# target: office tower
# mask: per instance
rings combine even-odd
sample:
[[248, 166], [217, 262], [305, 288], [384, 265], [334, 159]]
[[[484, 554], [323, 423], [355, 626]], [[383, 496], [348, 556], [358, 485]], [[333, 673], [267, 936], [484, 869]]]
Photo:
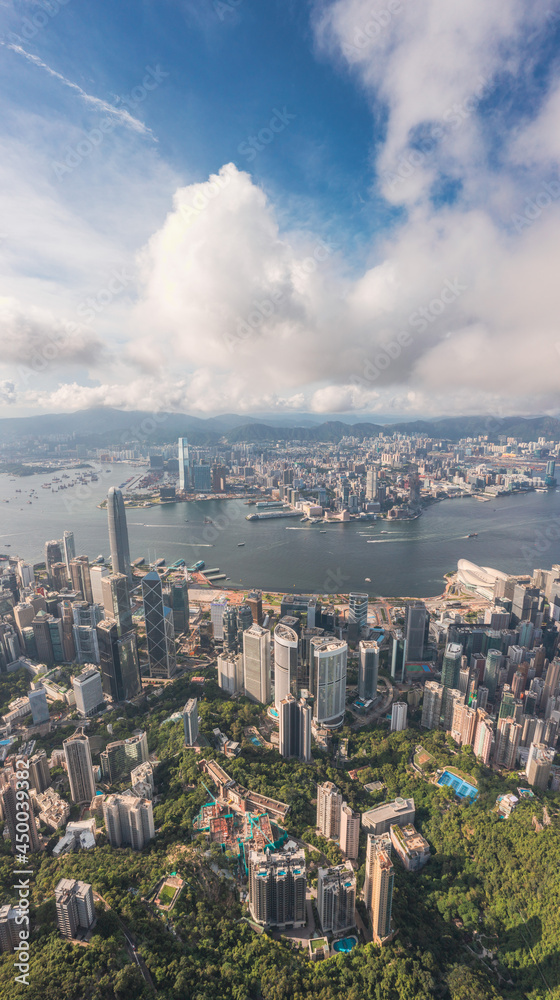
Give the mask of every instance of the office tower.
[[319, 868], [318, 875], [317, 906], [321, 928], [323, 932], [337, 934], [351, 929], [355, 923], [356, 883], [356, 876], [350, 866], [341, 865], [331, 868]]
[[13, 951], [16, 945], [20, 943], [19, 930], [21, 925], [27, 933], [27, 925], [16, 924], [16, 918], [20, 919], [20, 912], [17, 908], [12, 908], [8, 903], [0, 907], [0, 952], [4, 953]]
[[359, 838], [361, 819], [361, 813], [353, 811], [347, 803], [343, 802], [341, 807], [340, 816], [340, 848], [345, 857], [351, 860], [357, 859], [359, 850]]
[[115, 574], [120, 573], [126, 575], [130, 583], [132, 583], [132, 575], [126, 514], [123, 496], [121, 490], [116, 487], [111, 487], [108, 492], [107, 501], [108, 525], [112, 572]]
[[468, 666], [466, 666], [461, 668], [459, 675], [458, 689], [464, 693], [466, 698], [468, 693], [469, 683], [471, 678], [470, 674], [470, 670]]
[[51, 785], [51, 776], [47, 758], [46, 750], [39, 750], [30, 758], [28, 763], [30, 788], [34, 788], [39, 794]]
[[368, 594], [358, 593], [349, 593], [348, 623], [356, 623], [359, 629], [367, 627], [368, 609]]
[[142, 850], [146, 843], [155, 836], [155, 832], [153, 816], [153, 806], [150, 799], [137, 797], [131, 789], [121, 794], [111, 794], [103, 801], [103, 815], [106, 827], [107, 838], [113, 847], [130, 846], [136, 850]]
[[75, 557], [75, 544], [73, 531], [65, 530], [64, 529], [62, 543], [62, 551], [68, 574], [70, 574], [70, 563]]
[[90, 567], [90, 575], [93, 603], [100, 605], [104, 605], [103, 580], [111, 575], [109, 567], [103, 564], [95, 564]]
[[424, 656], [424, 648], [429, 626], [429, 615], [425, 605], [420, 602], [416, 602], [406, 606], [405, 626], [406, 630], [406, 656], [407, 662], [414, 662], [421, 661]]
[[210, 611], [211, 615], [211, 622], [213, 630], [213, 636], [215, 640], [222, 641], [224, 636], [223, 631], [223, 617], [225, 609], [228, 604], [228, 598], [222, 592], [216, 600], [211, 603]]
[[440, 723], [440, 719], [442, 712], [442, 700], [444, 689], [443, 685], [433, 681], [427, 681], [424, 686], [423, 707], [422, 711], [421, 726], [428, 729], [438, 728]]
[[547, 789], [555, 753], [554, 748], [549, 748], [546, 744], [533, 742], [530, 746], [526, 767], [526, 774], [529, 785], [540, 790], [545, 790]]
[[366, 500], [375, 500], [377, 497], [377, 469], [373, 468], [369, 468], [366, 473], [366, 485], [365, 496]]
[[491, 718], [483, 709], [477, 708], [477, 720], [473, 745], [473, 749], [476, 756], [487, 766], [490, 761], [494, 734], [492, 722]]
[[317, 785], [317, 828], [322, 835], [327, 839], [338, 839], [340, 834], [340, 817], [343, 799], [341, 794], [333, 782], [329, 781]]
[[374, 700], [377, 696], [377, 692], [379, 661], [379, 647], [377, 642], [373, 641], [365, 641], [361, 640], [358, 647], [359, 655], [358, 682], [358, 695], [363, 701]]
[[58, 563], [54, 563], [51, 568], [50, 581], [54, 590], [58, 591], [62, 591], [66, 589], [68, 585], [68, 573], [65, 561]]
[[289, 594], [283, 596], [281, 602], [281, 617], [289, 616], [298, 618], [301, 624], [301, 628], [312, 628], [319, 624], [316, 620], [317, 610], [317, 598], [313, 595], [301, 595]]
[[556, 694], [560, 684], [560, 658], [556, 658], [548, 665], [544, 682], [543, 692], [541, 698], [541, 704], [545, 710], [551, 697]]
[[118, 626], [116, 622], [110, 619], [106, 619], [98, 624], [96, 629], [101, 675], [102, 688], [105, 696], [115, 702], [129, 701], [141, 693], [142, 687], [138, 656], [137, 641], [136, 633], [132, 632], [119, 636]]
[[132, 737], [122, 740], [115, 741], [107, 745], [106, 749], [100, 753], [100, 757], [103, 776], [112, 784], [128, 780], [133, 770], [148, 760], [148, 751], [147, 736], [145, 732], [141, 732]]
[[250, 628], [253, 623], [253, 618], [251, 610], [248, 604], [244, 603], [237, 607], [237, 645], [238, 649], [242, 649], [243, 639], [243, 632]]
[[194, 491], [209, 493], [212, 489], [212, 479], [211, 466], [204, 463], [196, 463], [191, 466], [191, 471], [192, 487]]
[[189, 602], [187, 581], [184, 579], [177, 579], [171, 582], [169, 591], [170, 603], [173, 613], [173, 617], [174, 627], [176, 635], [183, 634], [189, 635], [190, 631]]
[[[470, 666], [477, 679], [477, 683], [482, 683], [486, 661], [486, 657], [480, 652], [471, 654]], [[510, 652], [511, 654], [511, 647]]]
[[191, 485], [190, 462], [188, 439], [179, 437], [178, 442], [179, 485], [179, 491], [187, 491]]
[[49, 625], [50, 616], [46, 612], [41, 610], [37, 614], [33, 620], [32, 624], [37, 652], [37, 657], [39, 661], [43, 662], [48, 666], [54, 666], [54, 658]]
[[77, 730], [75, 734], [62, 742], [67, 766], [72, 801], [78, 803], [91, 801], [95, 793], [95, 784], [89, 742], [88, 738], [83, 731]]
[[288, 695], [280, 704], [278, 711], [279, 717], [279, 749], [280, 755], [287, 758], [296, 757], [306, 763], [311, 762], [311, 719], [312, 713], [311, 706], [303, 699], [297, 700], [292, 695]]
[[484, 685], [488, 690], [488, 700], [493, 704], [495, 703], [502, 659], [502, 654], [501, 650], [495, 649], [489, 649], [486, 659], [486, 663], [483, 681]]
[[[0, 790], [0, 802], [2, 809], [2, 814], [7, 825], [12, 854], [20, 853], [20, 848], [34, 852], [41, 850], [41, 846], [33, 812], [32, 803], [28, 803], [29, 811], [25, 810], [26, 814], [25, 818], [21, 819], [22, 813], [20, 803], [16, 796], [17, 792], [16, 787], [17, 781], [14, 777], [9, 784]], [[25, 839], [28, 835], [29, 841]]]
[[22, 588], [32, 587], [35, 582], [35, 576], [32, 564], [26, 562], [22, 560], [18, 560], [18, 572]]
[[488, 688], [483, 686], [479, 686], [477, 690], [476, 697], [476, 702], [477, 708], [486, 709], [488, 702]]
[[197, 698], [190, 698], [186, 703], [183, 709], [183, 721], [185, 741], [185, 746], [193, 746], [196, 742], [199, 730], [199, 724], [197, 702]]
[[369, 914], [373, 932], [373, 938], [376, 943], [381, 945], [391, 937], [391, 919], [394, 872], [392, 861], [387, 851], [379, 850], [374, 853], [373, 863], [370, 912]]
[[95, 666], [90, 665], [79, 675], [74, 677], [72, 681], [72, 685], [76, 701], [76, 707], [81, 717], [86, 718], [96, 713], [104, 703], [104, 696], [102, 686], [101, 673]]
[[107, 617], [115, 621], [118, 627], [119, 636], [132, 630], [133, 626], [130, 602], [128, 577], [123, 573], [114, 573], [103, 577], [102, 582], [102, 588], [103, 606]]
[[450, 732], [452, 726], [453, 716], [456, 705], [464, 705], [464, 694], [458, 689], [446, 688], [444, 690], [442, 703], [443, 713], [443, 729]]
[[224, 648], [224, 652], [234, 654], [237, 650], [237, 612], [235, 607], [225, 604], [222, 619], [222, 629]]
[[71, 560], [70, 565], [70, 576], [73, 589], [81, 593], [84, 601], [89, 605], [93, 603], [93, 598], [90, 573], [89, 560], [87, 556], [81, 555]]
[[295, 696], [297, 692], [298, 658], [298, 637], [296, 631], [280, 622], [276, 627], [274, 633], [274, 670], [275, 706], [278, 711], [280, 704], [290, 693]]
[[49, 721], [49, 714], [46, 693], [42, 685], [38, 683], [36, 687], [29, 692], [29, 701], [32, 713], [33, 724], [38, 725]]
[[512, 690], [510, 690], [508, 685], [504, 685], [499, 708], [499, 718], [516, 718], [518, 711], [521, 712], [521, 708]]
[[496, 733], [496, 739], [494, 751], [494, 761], [497, 766], [510, 770], [514, 769], [517, 757], [517, 753], [521, 738], [523, 727], [511, 717], [501, 717], [498, 721]]
[[164, 605], [161, 580], [157, 572], [151, 571], [142, 578], [142, 590], [150, 676], [169, 679], [176, 674], [176, 661], [173, 616], [172, 610]]
[[219, 687], [227, 693], [232, 695], [239, 692], [243, 691], [244, 686], [243, 671], [243, 655], [239, 654], [219, 655], [217, 659], [218, 681]]
[[306, 883], [305, 852], [301, 850], [287, 852], [267, 852], [249, 851], [249, 907], [252, 919], [263, 926], [284, 929], [287, 925], [296, 928], [306, 925]]
[[517, 670], [514, 674], [512, 680], [512, 689], [511, 693], [513, 698], [516, 700], [522, 697], [522, 695], [525, 689], [526, 681], [526, 675], [521, 671]]
[[62, 637], [64, 656], [65, 662], [74, 662], [76, 654], [73, 632], [74, 623], [73, 612], [73, 606], [71, 600], [62, 600], [58, 605], [62, 628]]
[[262, 591], [258, 590], [253, 590], [247, 594], [246, 602], [251, 610], [253, 622], [259, 625], [263, 625]]
[[316, 637], [311, 640], [311, 645], [313, 649], [313, 669], [314, 681], [313, 690], [315, 695], [314, 710], [314, 719], [317, 724], [329, 728], [336, 728], [343, 723], [346, 699], [347, 655], [347, 644], [342, 640], [331, 637]]
[[60, 540], [53, 540], [45, 542], [45, 562], [47, 575], [51, 580], [52, 572], [52, 568], [55, 563], [63, 562], [62, 547]]
[[57, 926], [61, 934], [70, 939], [75, 938], [78, 932], [87, 930], [92, 927], [95, 921], [95, 912], [92, 885], [72, 879], [61, 878], [55, 889]]
[[408, 707], [406, 702], [393, 702], [392, 709], [390, 732], [399, 732], [405, 730], [407, 727], [407, 711]]
[[445, 652], [442, 663], [441, 682], [444, 687], [458, 689], [459, 685], [462, 654], [462, 646], [456, 643], [448, 643]]
[[271, 699], [270, 654], [270, 631], [254, 624], [243, 633], [243, 666], [245, 695], [254, 701], [263, 704], [268, 704]]

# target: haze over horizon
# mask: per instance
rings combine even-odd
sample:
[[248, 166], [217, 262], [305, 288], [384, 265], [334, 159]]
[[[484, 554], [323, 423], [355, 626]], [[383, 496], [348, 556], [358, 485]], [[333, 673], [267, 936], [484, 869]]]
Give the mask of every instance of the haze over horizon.
[[401, 0], [336, 0], [258, 5], [250, 1], [130, 3], [53, 3], [48, 14], [9, 0], [0, 10], [5, 109], [0, 128], [2, 218], [0, 248], [5, 278], [0, 306], [0, 417], [71, 411], [97, 406], [186, 412], [202, 417], [220, 413], [345, 416], [382, 422], [457, 414], [550, 414], [558, 412], [560, 360], [555, 255], [560, 209], [558, 116], [560, 111], [559, 8], [536, 7], [525, 0], [470, 1], [451, 7], [439, 0], [413, 6]]

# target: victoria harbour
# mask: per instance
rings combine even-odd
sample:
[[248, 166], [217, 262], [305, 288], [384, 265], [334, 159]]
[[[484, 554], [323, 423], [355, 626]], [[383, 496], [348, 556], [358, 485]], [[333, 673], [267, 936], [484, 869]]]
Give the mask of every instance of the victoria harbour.
[[[499, 497], [483, 504], [469, 497], [434, 503], [418, 519], [393, 522], [387, 520], [300, 524], [297, 518], [247, 522], [246, 515], [253, 509], [241, 500], [214, 500], [173, 503], [126, 509], [132, 559], [143, 556], [149, 563], [163, 557], [168, 564], [182, 558], [188, 566], [200, 560], [226, 575], [220, 584], [231, 587], [334, 593], [360, 590], [391, 597], [434, 597], [443, 591], [445, 574], [456, 569], [458, 559], [465, 558], [515, 575], [530, 574], [540, 560], [547, 565], [560, 561], [558, 519], [560, 515], [560, 494], [554, 491]], [[40, 487], [52, 478], [50, 473], [14, 479], [4, 474], [0, 478], [0, 551], [36, 562], [43, 562], [45, 538], [69, 529], [75, 532], [77, 551], [92, 558], [109, 554], [106, 510], [98, 507], [111, 485], [118, 485], [139, 470], [137, 466], [108, 464], [98, 466], [99, 479], [72, 493], [51, 492]], [[33, 488], [38, 497], [28, 506], [26, 497]]]

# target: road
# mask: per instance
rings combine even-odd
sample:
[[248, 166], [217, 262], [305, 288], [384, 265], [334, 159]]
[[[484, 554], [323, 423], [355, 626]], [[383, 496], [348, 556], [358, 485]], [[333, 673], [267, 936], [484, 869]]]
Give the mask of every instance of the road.
[[147, 967], [142, 957], [138, 954], [134, 936], [119, 916], [111, 907], [109, 903], [98, 893], [93, 891], [94, 900], [98, 900], [104, 904], [106, 910], [113, 912], [125, 937], [127, 944], [127, 950], [131, 958], [135, 963], [139, 969], [144, 979], [154, 992], [157, 993], [154, 983]]
[[380, 705], [376, 706], [366, 715], [362, 715], [355, 712], [350, 708], [355, 717], [355, 721], [351, 725], [351, 730], [357, 730], [373, 723], [377, 718], [382, 717], [386, 714], [394, 698], [394, 688], [387, 678], [382, 677], [378, 679], [384, 683], [387, 689], [387, 693], [383, 701]]

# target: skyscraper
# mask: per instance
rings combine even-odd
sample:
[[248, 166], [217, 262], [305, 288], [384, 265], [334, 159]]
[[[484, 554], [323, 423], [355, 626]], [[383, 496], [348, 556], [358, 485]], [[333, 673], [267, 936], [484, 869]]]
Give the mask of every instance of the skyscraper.
[[392, 709], [390, 732], [399, 732], [407, 728], [407, 715], [408, 707], [406, 702], [393, 702]]
[[246, 696], [252, 700], [267, 705], [271, 699], [270, 656], [270, 631], [254, 624], [243, 632], [243, 654], [244, 688]]
[[128, 577], [123, 573], [114, 573], [102, 578], [101, 583], [104, 609], [108, 618], [112, 619], [116, 622], [119, 636], [131, 631], [133, 627], [129, 593], [129, 584]]
[[189, 747], [194, 745], [197, 739], [199, 730], [199, 726], [197, 702], [197, 698], [190, 698], [186, 703], [183, 709], [183, 721], [185, 741], [185, 746]]
[[459, 685], [462, 655], [463, 651], [461, 645], [457, 643], [447, 643], [442, 665], [441, 682], [444, 687], [458, 689]]
[[528, 784], [538, 789], [543, 790], [547, 789], [555, 753], [554, 748], [549, 748], [546, 744], [533, 742], [530, 746], [529, 754], [526, 767], [526, 772]]
[[329, 781], [317, 785], [317, 828], [326, 839], [338, 839], [340, 835], [340, 819], [342, 804], [342, 795], [333, 782]]
[[511, 717], [503, 717], [498, 720], [496, 735], [496, 740], [494, 754], [494, 761], [499, 767], [503, 767], [510, 770], [514, 769], [516, 763], [517, 753], [523, 729], [522, 725], [518, 723]]
[[142, 580], [142, 591], [147, 642], [150, 676], [170, 679], [176, 672], [176, 661], [173, 616], [171, 609], [164, 605], [161, 580], [157, 572], [153, 571], [144, 576]]
[[313, 650], [313, 666], [314, 682], [313, 689], [315, 694], [314, 711], [314, 718], [317, 724], [330, 728], [336, 728], [343, 723], [346, 699], [347, 655], [347, 644], [342, 640], [331, 637], [317, 637], [311, 639], [311, 646]]
[[172, 581], [169, 588], [170, 607], [172, 608], [175, 634], [178, 635], [183, 633], [189, 635], [190, 629], [188, 586], [186, 580], [178, 578]]
[[377, 850], [373, 859], [373, 866], [371, 896], [370, 921], [372, 926], [374, 941], [381, 945], [391, 937], [391, 920], [394, 874], [393, 865], [389, 853], [385, 850]]
[[29, 700], [32, 712], [33, 724], [38, 725], [49, 721], [49, 712], [45, 690], [41, 684], [37, 683], [35, 689], [29, 691]]
[[72, 586], [75, 590], [81, 592], [84, 601], [89, 604], [93, 604], [93, 598], [88, 556], [82, 555], [74, 558], [70, 562], [70, 574]]
[[442, 700], [444, 689], [443, 685], [433, 681], [427, 681], [424, 686], [423, 706], [422, 711], [421, 726], [428, 729], [438, 728], [439, 726], [442, 709]]
[[132, 575], [130, 559], [129, 544], [125, 507], [122, 493], [119, 487], [111, 487], [108, 492], [107, 503], [109, 539], [110, 544], [112, 568], [113, 574], [121, 573], [126, 575], [130, 584], [132, 580]]
[[249, 906], [252, 919], [263, 926], [282, 929], [289, 925], [297, 928], [306, 924], [306, 882], [305, 853], [302, 849], [297, 851], [267, 852], [251, 851], [249, 857]]
[[74, 938], [79, 930], [88, 930], [95, 923], [95, 914], [93, 894], [91, 885], [77, 880], [61, 878], [55, 889], [56, 910], [57, 926], [62, 935], [68, 938]]
[[109, 743], [105, 749], [100, 755], [103, 777], [113, 784], [127, 780], [134, 769], [148, 760], [148, 749], [146, 732], [142, 732], [124, 740], [120, 740]]
[[[19, 853], [19, 848], [25, 844], [25, 849], [35, 852], [41, 849], [38, 833], [34, 817], [32, 803], [28, 802], [29, 809], [25, 811], [25, 818], [19, 801], [16, 797], [16, 780], [12, 778], [12, 782], [0, 791], [0, 801], [3, 816], [7, 824], [12, 854]], [[29, 838], [29, 843], [23, 839], [27, 834]]]
[[96, 628], [101, 672], [102, 686], [105, 696], [116, 702], [128, 701], [136, 697], [142, 691], [142, 685], [139, 665], [136, 633], [132, 631], [120, 636], [117, 622], [110, 619], [105, 619], [98, 624]]
[[180, 492], [188, 490], [191, 484], [190, 461], [188, 439], [179, 437], [178, 442], [179, 485]]
[[73, 735], [63, 742], [63, 747], [65, 755], [70, 786], [72, 801], [78, 803], [91, 801], [95, 793], [95, 784], [89, 742], [88, 738], [82, 730], [78, 730]]
[[337, 934], [352, 928], [355, 923], [356, 876], [350, 866], [340, 865], [332, 868], [320, 868], [318, 872], [317, 906], [322, 932]]
[[100, 671], [94, 665], [89, 665], [79, 675], [74, 677], [72, 683], [74, 693], [76, 701], [76, 707], [80, 716], [86, 718], [95, 714], [104, 703], [104, 696]]
[[359, 652], [358, 685], [358, 694], [361, 699], [365, 701], [376, 698], [377, 692], [379, 661], [379, 647], [377, 642], [373, 641], [360, 641], [358, 648]]
[[355, 860], [358, 858], [359, 846], [359, 836], [361, 820], [361, 814], [352, 810], [350, 806], [344, 801], [341, 806], [340, 819], [340, 848], [345, 857], [351, 860]]
[[488, 699], [493, 705], [496, 697], [501, 665], [503, 657], [500, 649], [489, 649], [487, 654], [483, 680], [484, 685], [488, 690]]
[[28, 763], [29, 773], [29, 781], [30, 787], [40, 793], [51, 785], [51, 778], [46, 751], [44, 750], [39, 750], [30, 758]]
[[53, 540], [45, 542], [45, 562], [47, 574], [50, 580], [52, 573], [52, 568], [55, 563], [59, 563], [63, 561], [62, 554], [62, 544], [60, 540]]
[[290, 694], [281, 703], [278, 709], [279, 719], [279, 754], [285, 758], [296, 757], [306, 763], [311, 760], [311, 706], [306, 703], [304, 699], [298, 700]]
[[103, 803], [103, 815], [109, 842], [113, 847], [130, 846], [136, 850], [142, 850], [146, 843], [155, 836], [155, 830], [153, 816], [153, 806], [150, 799], [139, 797], [129, 789], [122, 794], [109, 795]]
[[407, 662], [416, 662], [422, 660], [424, 656], [425, 639], [429, 621], [429, 615], [425, 605], [420, 602], [416, 602], [406, 606], [405, 626], [406, 628], [406, 656]]
[[258, 590], [253, 590], [247, 594], [246, 600], [251, 610], [253, 621], [255, 623], [262, 626], [263, 622], [262, 591]]
[[379, 850], [384, 850], [391, 858], [392, 848], [392, 843], [389, 831], [379, 835], [369, 833], [367, 836], [366, 855], [365, 870], [365, 877], [363, 891], [364, 901], [366, 908], [369, 914], [371, 906], [373, 883], [375, 859], [376, 855]]
[[543, 692], [541, 698], [541, 705], [546, 712], [549, 698], [555, 694], [560, 684], [560, 658], [556, 658], [548, 665], [545, 678]]
[[68, 530], [64, 530], [63, 534], [62, 545], [64, 559], [67, 569], [69, 575], [70, 572], [70, 563], [75, 557], [75, 543], [73, 531]]
[[275, 706], [278, 711], [282, 701], [287, 698], [288, 694], [297, 695], [298, 651], [298, 635], [293, 629], [280, 622], [276, 627], [274, 633], [274, 668]]
[[348, 622], [357, 624], [360, 629], [367, 626], [368, 606], [368, 594], [358, 593], [350, 593], [349, 596]]
[[375, 500], [377, 497], [377, 468], [369, 468], [366, 473], [366, 500]]

